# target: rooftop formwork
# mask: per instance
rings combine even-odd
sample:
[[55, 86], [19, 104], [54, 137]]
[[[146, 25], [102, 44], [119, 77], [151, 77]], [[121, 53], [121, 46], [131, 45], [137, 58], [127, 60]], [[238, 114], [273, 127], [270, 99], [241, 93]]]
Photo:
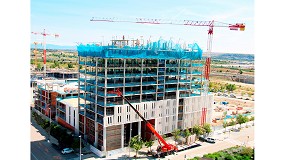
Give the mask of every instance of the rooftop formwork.
[[113, 40], [112, 45], [108, 46], [101, 46], [94, 44], [89, 44], [85, 45], [81, 44], [77, 46], [78, 56], [86, 57], [89, 56], [93, 57], [110, 58], [131, 58], [154, 59], [181, 59], [198, 60], [202, 60], [202, 50], [196, 43], [192, 44], [187, 44], [189, 45], [184, 44], [183, 47], [179, 44], [175, 44], [172, 40], [166, 41], [161, 39], [157, 42], [151, 42], [140, 46], [138, 42], [129, 45], [129, 40]]

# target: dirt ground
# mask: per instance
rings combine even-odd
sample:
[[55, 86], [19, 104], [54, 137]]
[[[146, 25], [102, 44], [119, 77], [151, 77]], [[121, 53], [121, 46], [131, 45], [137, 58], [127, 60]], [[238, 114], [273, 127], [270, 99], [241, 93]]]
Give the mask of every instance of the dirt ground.
[[[240, 95], [238, 90], [237, 95], [239, 96], [236, 98], [232, 98], [221, 96], [217, 96], [217, 94], [214, 94], [214, 101], [215, 103], [213, 107], [214, 111], [212, 117], [212, 125], [215, 126], [219, 126], [223, 124], [223, 116], [225, 111], [227, 111], [227, 115], [239, 114], [243, 114], [248, 112], [252, 112], [250, 113], [254, 114], [254, 101], [251, 99], [254, 99], [254, 95], [249, 98], [246, 94], [246, 96], [242, 96]], [[235, 84], [242, 87], [243, 88], [249, 88], [254, 89], [254, 84], [247, 84], [236, 82], [224, 81], [220, 81], [223, 83], [230, 83]], [[226, 105], [220, 103], [223, 102], [228, 102], [228, 104]], [[251, 100], [245, 100], [245, 98], [248, 98]], [[241, 98], [243, 99], [238, 99]], [[242, 108], [237, 108], [240, 107]]]

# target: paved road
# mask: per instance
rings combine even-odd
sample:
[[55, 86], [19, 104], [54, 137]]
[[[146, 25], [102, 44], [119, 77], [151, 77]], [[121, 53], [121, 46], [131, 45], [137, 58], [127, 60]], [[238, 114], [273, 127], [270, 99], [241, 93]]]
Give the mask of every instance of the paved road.
[[39, 126], [32, 120], [31, 121], [31, 160], [61, 160], [70, 159], [78, 157], [76, 154], [72, 153], [73, 154], [62, 155], [60, 150], [55, 147], [49, 143], [46, 139], [47, 136], [48, 138], [48, 134]]
[[206, 142], [201, 142], [202, 146], [200, 147], [194, 148], [190, 150], [179, 152], [178, 155], [174, 156], [174, 155], [167, 157], [167, 159], [184, 159], [185, 154], [187, 158], [193, 158], [196, 156], [202, 157], [204, 154], [216, 152], [224, 149], [232, 147], [238, 145], [243, 145], [243, 144], [247, 146], [254, 147], [254, 127], [252, 126], [248, 128], [244, 128], [239, 132], [232, 132], [224, 134], [216, 135], [213, 136], [218, 139], [215, 144], [211, 144]]

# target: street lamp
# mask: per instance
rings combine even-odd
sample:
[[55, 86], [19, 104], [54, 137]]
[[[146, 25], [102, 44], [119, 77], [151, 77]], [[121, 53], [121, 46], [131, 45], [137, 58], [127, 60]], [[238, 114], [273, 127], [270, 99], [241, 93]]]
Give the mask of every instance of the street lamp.
[[81, 135], [79, 135], [80, 141], [80, 160], [81, 160]]
[[50, 123], [50, 127], [51, 125], [51, 109], [49, 107], [49, 113]]

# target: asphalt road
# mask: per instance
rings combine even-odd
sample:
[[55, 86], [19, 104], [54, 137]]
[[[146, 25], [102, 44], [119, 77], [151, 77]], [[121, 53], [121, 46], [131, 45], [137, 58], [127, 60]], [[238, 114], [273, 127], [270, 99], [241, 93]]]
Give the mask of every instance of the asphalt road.
[[66, 160], [78, 157], [77, 155], [73, 153], [64, 155], [62, 153], [61, 155], [61, 150], [54, 146], [46, 140], [46, 137], [48, 137], [48, 134], [39, 126], [32, 120], [31, 121], [31, 160]]
[[[223, 134], [217, 135], [216, 133], [213, 137], [217, 139], [215, 144], [211, 144], [206, 142], [201, 142], [202, 146], [189, 150], [183, 151], [178, 153], [178, 155], [172, 155], [166, 158], [169, 159], [184, 159], [186, 154], [187, 159], [188, 158], [193, 158], [196, 156], [202, 157], [204, 154], [216, 152], [224, 149], [232, 147], [238, 145], [240, 146], [243, 145], [250, 147], [254, 147], [254, 126], [250, 126], [252, 127], [246, 128], [245, 127], [239, 132], [229, 132], [225, 133], [227, 134]], [[241, 125], [244, 126], [245, 124]], [[236, 126], [239, 127], [239, 125]]]

